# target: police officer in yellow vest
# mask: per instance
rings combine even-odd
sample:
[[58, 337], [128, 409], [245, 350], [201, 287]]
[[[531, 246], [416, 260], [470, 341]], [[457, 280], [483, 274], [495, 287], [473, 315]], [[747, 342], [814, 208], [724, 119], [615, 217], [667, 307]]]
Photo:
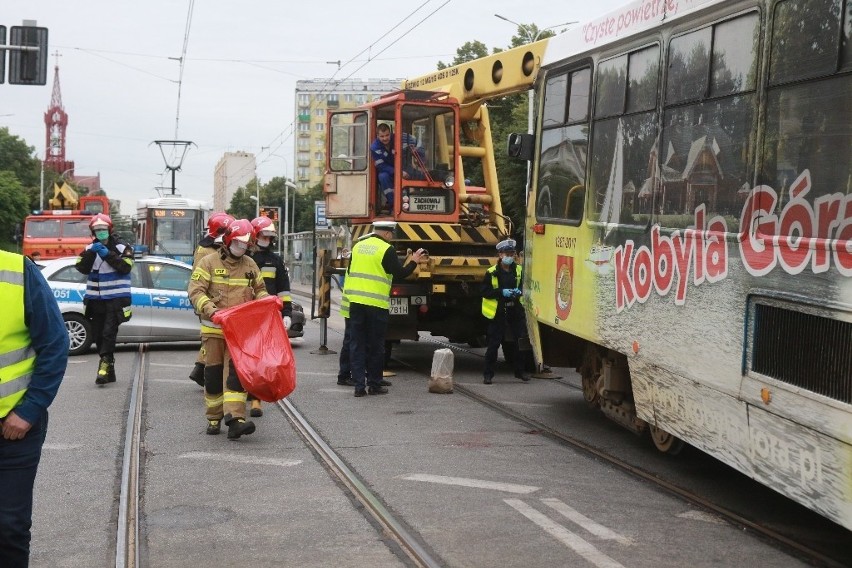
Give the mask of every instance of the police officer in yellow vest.
[[404, 278], [412, 273], [425, 254], [424, 249], [419, 249], [411, 255], [411, 261], [403, 267], [391, 242], [397, 224], [392, 221], [378, 221], [373, 223], [373, 234], [355, 243], [345, 281], [344, 296], [349, 299], [350, 357], [352, 378], [355, 383], [355, 396], [386, 394], [389, 390], [381, 385], [385, 337], [389, 314], [389, 297], [393, 278]]
[[[516, 242], [512, 239], [507, 239], [498, 243], [496, 248], [501, 261], [487, 270], [482, 285], [482, 313], [489, 321], [487, 331], [488, 343], [485, 358], [484, 384], [492, 384], [498, 349], [503, 344], [504, 349], [508, 348], [512, 353], [504, 353], [507, 359], [513, 361], [515, 377], [526, 381], [530, 378], [524, 375], [524, 359], [518, 351], [518, 340], [527, 336], [524, 312], [520, 302], [522, 294], [522, 267], [515, 262]], [[512, 341], [503, 342], [507, 326], [512, 336]]]
[[65, 372], [68, 355], [68, 337], [63, 320], [51, 290], [36, 266], [21, 255], [0, 251], [0, 303], [3, 307], [3, 317], [0, 323], [0, 422], [2, 429], [0, 445], [0, 564], [5, 567], [24, 567], [28, 565], [31, 534], [33, 490], [34, 482], [48, 425], [47, 409], [55, 397]]

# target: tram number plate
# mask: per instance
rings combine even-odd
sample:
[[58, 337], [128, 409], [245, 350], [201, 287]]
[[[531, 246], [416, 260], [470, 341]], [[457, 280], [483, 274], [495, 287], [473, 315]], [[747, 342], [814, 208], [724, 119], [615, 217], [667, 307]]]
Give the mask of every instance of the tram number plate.
[[389, 315], [408, 315], [409, 297], [390, 297]]

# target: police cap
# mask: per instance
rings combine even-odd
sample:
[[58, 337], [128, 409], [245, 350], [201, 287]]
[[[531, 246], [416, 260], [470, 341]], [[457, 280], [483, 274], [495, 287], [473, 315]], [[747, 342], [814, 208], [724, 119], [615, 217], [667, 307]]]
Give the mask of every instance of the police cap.
[[496, 246], [497, 252], [504, 253], [515, 252], [516, 248], [516, 241], [512, 239], [506, 239], [499, 242]]
[[396, 228], [397, 224], [395, 221], [376, 221], [372, 223], [372, 225], [374, 230], [389, 231], [393, 232]]

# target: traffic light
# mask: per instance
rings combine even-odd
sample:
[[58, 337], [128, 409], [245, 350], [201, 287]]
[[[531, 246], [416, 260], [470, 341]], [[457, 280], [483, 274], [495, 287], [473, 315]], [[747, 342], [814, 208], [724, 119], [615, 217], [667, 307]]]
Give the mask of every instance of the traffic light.
[[267, 217], [273, 221], [278, 222], [280, 214], [280, 207], [261, 207], [259, 211], [260, 215]]
[[43, 27], [27, 26], [13, 26], [10, 31], [9, 46], [16, 46], [38, 48], [22, 50], [13, 49], [9, 50], [9, 84], [20, 85], [45, 85], [47, 80], [48, 42], [48, 29]]

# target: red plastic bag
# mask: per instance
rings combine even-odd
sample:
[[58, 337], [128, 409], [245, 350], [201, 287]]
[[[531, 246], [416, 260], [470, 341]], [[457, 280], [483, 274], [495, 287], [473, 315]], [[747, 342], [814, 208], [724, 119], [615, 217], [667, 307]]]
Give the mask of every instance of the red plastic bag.
[[267, 296], [261, 299], [249, 302], [216, 312], [216, 320], [221, 323], [226, 343], [240, 381], [246, 391], [255, 397], [266, 402], [274, 402], [287, 397], [296, 387], [296, 367], [293, 351], [281, 317], [282, 301], [278, 296]]

